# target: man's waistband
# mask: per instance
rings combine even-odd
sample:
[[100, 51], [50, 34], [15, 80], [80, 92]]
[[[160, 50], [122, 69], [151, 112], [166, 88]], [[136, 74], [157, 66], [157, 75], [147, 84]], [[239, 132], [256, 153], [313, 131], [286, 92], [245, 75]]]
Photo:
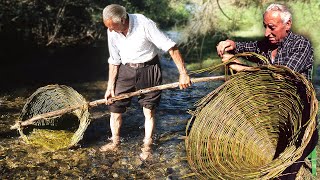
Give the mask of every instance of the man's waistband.
[[157, 54], [154, 58], [149, 61], [142, 63], [126, 63], [125, 66], [128, 66], [135, 69], [146, 67], [146, 66], [158, 64], [159, 60], [158, 56]]

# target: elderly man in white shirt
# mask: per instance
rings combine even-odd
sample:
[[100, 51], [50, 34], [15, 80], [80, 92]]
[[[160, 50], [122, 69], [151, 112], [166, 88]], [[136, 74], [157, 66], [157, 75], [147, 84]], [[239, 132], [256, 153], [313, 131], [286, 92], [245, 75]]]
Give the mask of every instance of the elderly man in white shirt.
[[[176, 65], [179, 72], [179, 85], [180, 89], [184, 89], [190, 86], [191, 82], [184, 64], [184, 61], [175, 43], [159, 30], [154, 22], [143, 15], [139, 14], [128, 14], [125, 8], [116, 4], [110, 4], [103, 11], [103, 21], [108, 30], [108, 44], [110, 56], [108, 60], [109, 66], [109, 75], [108, 86], [105, 94], [105, 98], [109, 107], [111, 113], [110, 118], [110, 126], [112, 134], [111, 142], [101, 147], [101, 151], [117, 150], [120, 143], [120, 129], [122, 122], [122, 114], [130, 104], [130, 99], [113, 102], [107, 100], [121, 93], [124, 93], [161, 84], [161, 71], [158, 56], [158, 49], [169, 52]], [[154, 111], [160, 100], [160, 90], [159, 92], [149, 93], [139, 97], [139, 102], [143, 107], [143, 111], [145, 118], [145, 132], [144, 143], [140, 157], [143, 161], [151, 156], [152, 134], [153, 134], [155, 117], [154, 116]]]

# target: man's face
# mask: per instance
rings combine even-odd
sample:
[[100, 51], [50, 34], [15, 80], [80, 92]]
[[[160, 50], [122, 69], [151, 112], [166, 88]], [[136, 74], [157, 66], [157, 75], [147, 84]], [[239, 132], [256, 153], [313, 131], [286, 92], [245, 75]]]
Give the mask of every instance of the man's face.
[[288, 35], [288, 31], [290, 30], [291, 26], [291, 21], [290, 19], [287, 23], [283, 23], [283, 22], [280, 16], [280, 12], [278, 11], [269, 11], [264, 14], [264, 22], [265, 32], [265, 36], [269, 41], [272, 44], [276, 44], [280, 42]]
[[119, 23], [115, 23], [111, 20], [113, 19], [108, 19], [104, 21], [105, 26], [108, 28], [110, 32], [114, 31], [118, 33], [120, 33], [124, 32], [126, 28], [124, 24], [125, 23], [121, 23], [124, 21], [122, 21]]

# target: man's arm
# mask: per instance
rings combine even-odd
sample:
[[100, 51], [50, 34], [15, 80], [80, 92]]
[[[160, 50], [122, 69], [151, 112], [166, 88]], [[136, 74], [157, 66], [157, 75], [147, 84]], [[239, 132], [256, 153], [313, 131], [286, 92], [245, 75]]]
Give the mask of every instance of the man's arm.
[[108, 98], [110, 97], [114, 97], [115, 95], [115, 86], [116, 78], [118, 73], [119, 67], [120, 65], [109, 64], [109, 77], [107, 89], [105, 93], [105, 97], [106, 103], [107, 105], [112, 103], [113, 102], [108, 102]]
[[[236, 72], [248, 69], [252, 68], [244, 65], [242, 65], [242, 63], [237, 59], [236, 59], [231, 62], [233, 62], [236, 64], [232, 64], [228, 66], [233, 70], [238, 71]], [[226, 62], [227, 61], [235, 55], [229, 54], [223, 54], [222, 59], [223, 62]]]
[[[231, 40], [226, 40], [218, 43], [217, 47], [216, 45], [217, 53], [220, 57], [221, 57], [223, 62], [225, 62], [234, 56], [231, 54], [226, 53], [229, 51], [252, 52], [256, 52], [257, 47], [257, 43], [255, 42], [235, 42]], [[237, 71], [245, 70], [246, 69], [250, 69], [250, 67], [243, 65], [242, 64], [238, 59], [234, 59], [236, 60], [232, 61], [236, 64], [231, 64], [229, 67], [234, 70]], [[241, 47], [236, 47], [239, 46]]]
[[176, 65], [180, 75], [179, 76], [179, 85], [180, 89], [184, 89], [190, 86], [191, 84], [190, 78], [185, 67], [184, 61], [180, 52], [176, 46], [175, 46], [170, 49], [169, 48], [169, 53], [171, 56]]

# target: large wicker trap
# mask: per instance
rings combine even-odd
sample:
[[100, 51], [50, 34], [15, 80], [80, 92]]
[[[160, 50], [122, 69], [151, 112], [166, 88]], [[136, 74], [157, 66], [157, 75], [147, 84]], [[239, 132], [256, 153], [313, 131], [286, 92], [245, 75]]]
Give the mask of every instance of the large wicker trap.
[[193, 115], [187, 127], [187, 133], [186, 146], [188, 162], [197, 176], [202, 179], [271, 179], [277, 177], [288, 167], [300, 158], [310, 140], [313, 133], [316, 129], [316, 115], [318, 108], [318, 104], [312, 84], [303, 76], [283, 66], [274, 66], [266, 65], [232, 75], [230, 79], [198, 102], [196, 110], [190, 113]]
[[49, 86], [42, 87], [38, 89], [29, 97], [21, 113], [20, 118], [22, 122], [35, 116], [61, 109], [76, 106], [82, 106], [71, 112], [34, 121], [31, 125], [22, 127], [21, 125], [19, 128], [19, 132], [25, 141], [34, 144], [41, 143], [41, 145], [46, 146], [50, 149], [54, 150], [71, 147], [77, 144], [81, 140], [86, 129], [90, 122], [88, 108], [86, 101], [79, 93], [72, 88], [64, 85], [47, 85]]

